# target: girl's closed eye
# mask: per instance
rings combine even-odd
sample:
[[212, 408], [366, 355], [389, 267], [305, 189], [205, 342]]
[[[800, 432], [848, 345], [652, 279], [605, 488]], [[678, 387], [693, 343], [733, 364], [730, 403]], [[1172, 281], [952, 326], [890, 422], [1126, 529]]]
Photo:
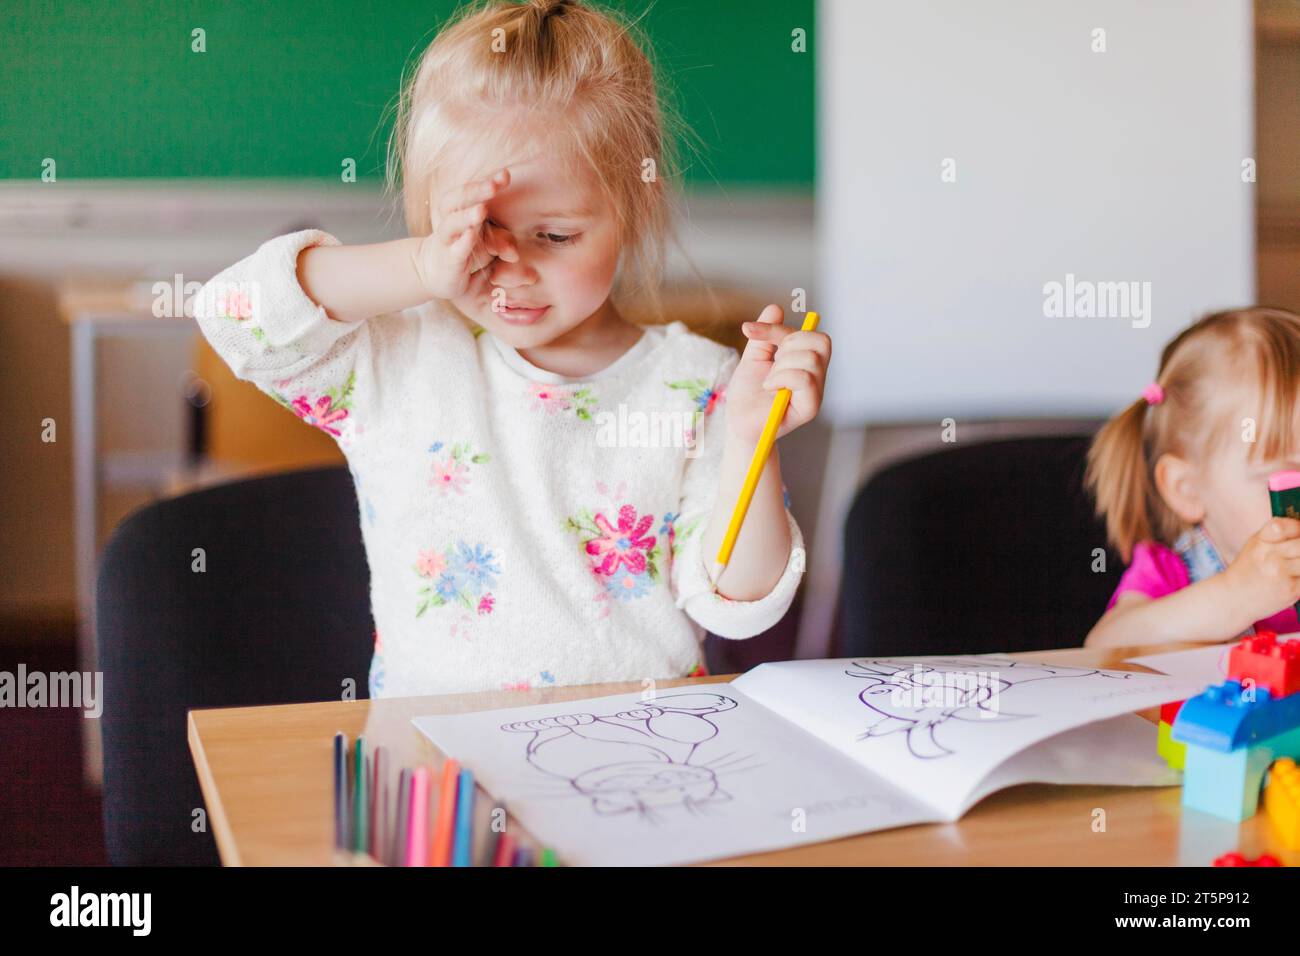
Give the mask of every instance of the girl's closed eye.
[[[548, 232], [540, 232], [536, 235], [547, 243], [555, 246], [570, 245], [576, 242], [580, 234], [564, 234]], [[504, 229], [506, 228], [490, 217], [486, 220], [488, 224], [497, 228]]]

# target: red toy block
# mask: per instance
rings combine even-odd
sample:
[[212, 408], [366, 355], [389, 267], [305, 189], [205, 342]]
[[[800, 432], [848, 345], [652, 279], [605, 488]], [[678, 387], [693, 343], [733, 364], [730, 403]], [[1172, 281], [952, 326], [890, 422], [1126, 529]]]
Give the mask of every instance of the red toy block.
[[1159, 718], [1161, 722], [1168, 724], [1172, 727], [1174, 723], [1178, 713], [1185, 701], [1181, 700], [1163, 704], [1160, 708]]
[[1276, 632], [1262, 632], [1242, 641], [1230, 651], [1228, 666], [1228, 678], [1240, 681], [1252, 679], [1258, 687], [1267, 688], [1275, 699], [1300, 691], [1300, 640], [1278, 642]]
[[1217, 867], [1279, 867], [1284, 865], [1277, 858], [1269, 854], [1263, 854], [1254, 860], [1249, 860], [1239, 853], [1235, 852], [1230, 852], [1215, 859], [1213, 865]]

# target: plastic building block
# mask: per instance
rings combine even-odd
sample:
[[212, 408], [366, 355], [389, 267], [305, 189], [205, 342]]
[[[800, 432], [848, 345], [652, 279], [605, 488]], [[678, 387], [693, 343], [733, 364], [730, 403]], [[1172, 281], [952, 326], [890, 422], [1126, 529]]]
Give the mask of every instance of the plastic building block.
[[[1239, 822], [1253, 816], [1258, 809], [1261, 787], [1266, 773], [1273, 761], [1281, 757], [1300, 758], [1300, 726], [1280, 735], [1227, 751], [1207, 747], [1188, 742], [1185, 758], [1183, 785], [1183, 805], [1230, 821]], [[1172, 732], [1175, 739], [1186, 712], [1186, 706]]]
[[1255, 859], [1249, 859], [1237, 852], [1230, 852], [1215, 859], [1213, 865], [1217, 867], [1278, 867], [1283, 865], [1277, 858], [1269, 854], [1263, 854]]
[[1253, 745], [1258, 742], [1283, 735], [1300, 727], [1300, 693], [1276, 699], [1266, 687], [1258, 686], [1244, 690], [1240, 681], [1230, 679], [1207, 688], [1202, 694], [1188, 699], [1180, 710], [1172, 728], [1172, 735], [1175, 740], [1225, 752]]
[[1159, 720], [1172, 726], [1185, 701], [1179, 700], [1161, 705], [1159, 716]]
[[1300, 691], [1300, 640], [1278, 642], [1276, 633], [1262, 632], [1241, 642], [1230, 650], [1228, 666], [1228, 678], [1243, 682], [1247, 679], [1253, 679], [1257, 687], [1267, 688], [1275, 700]]
[[1300, 849], [1300, 768], [1292, 758], [1282, 758], [1275, 762], [1270, 769], [1264, 795], [1265, 811], [1283, 844], [1290, 849]]
[[1158, 727], [1157, 748], [1159, 754], [1171, 768], [1180, 770], [1184, 768], [1185, 764], [1186, 744], [1173, 740], [1171, 724], [1161, 721]]

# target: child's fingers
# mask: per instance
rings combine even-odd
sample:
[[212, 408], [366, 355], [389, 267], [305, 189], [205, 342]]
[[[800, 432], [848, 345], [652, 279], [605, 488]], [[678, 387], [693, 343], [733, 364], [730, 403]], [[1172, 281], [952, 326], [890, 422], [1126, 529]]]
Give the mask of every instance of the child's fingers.
[[449, 188], [439, 198], [438, 210], [440, 217], [445, 217], [465, 208], [489, 200], [501, 189], [508, 185], [510, 176], [508, 170], [503, 168], [489, 177]]
[[1275, 543], [1294, 538], [1300, 537], [1300, 520], [1283, 517], [1273, 517], [1260, 532], [1261, 539], [1267, 542]]
[[[475, 255], [478, 237], [473, 229], [467, 229], [455, 240], [449, 248], [448, 253], [451, 266], [454, 272], [464, 272], [475, 273], [484, 263], [482, 253]], [[491, 257], [487, 257], [487, 261], [491, 261]]]
[[760, 314], [757, 321], [749, 321], [742, 323], [742, 331], [751, 342], [760, 342], [778, 345], [789, 334], [796, 330], [784, 326], [782, 309], [774, 304], [768, 304]]
[[512, 236], [507, 230], [489, 223], [485, 230], [485, 246], [490, 253], [508, 262], [518, 262], [519, 258], [516, 244]]
[[763, 389], [770, 391], [775, 391], [786, 387], [792, 391], [798, 391], [808, 389], [816, 390], [818, 386], [818, 377], [805, 369], [788, 368], [774, 371], [767, 376], [763, 383]]
[[1270, 550], [1280, 555], [1285, 558], [1300, 558], [1300, 538], [1294, 538], [1290, 539], [1285, 539], [1271, 545]]
[[435, 231], [443, 242], [451, 244], [458, 240], [464, 232], [477, 232], [486, 219], [487, 213], [486, 204], [477, 204], [449, 214], [446, 218], [439, 221]]
[[814, 352], [822, 358], [823, 367], [829, 364], [831, 353], [831, 339], [826, 333], [815, 331], [804, 331], [800, 329], [794, 329], [781, 342], [781, 350], [805, 350]]
[[804, 369], [817, 375], [825, 374], [826, 360], [819, 352], [809, 349], [796, 349], [787, 344], [781, 347], [777, 354], [774, 362], [773, 371], [779, 371], [788, 368], [795, 368]]

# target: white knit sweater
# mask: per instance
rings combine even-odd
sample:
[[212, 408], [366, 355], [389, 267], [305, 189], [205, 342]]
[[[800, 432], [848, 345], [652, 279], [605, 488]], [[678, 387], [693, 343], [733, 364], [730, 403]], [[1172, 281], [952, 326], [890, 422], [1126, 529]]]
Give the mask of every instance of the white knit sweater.
[[252, 382], [307, 423], [331, 433], [345, 453], [355, 484], [370, 573], [375, 645], [369, 678], [372, 697], [678, 677], [702, 671], [704, 629], [731, 639], [754, 636], [775, 624], [790, 607], [802, 571], [802, 535], [786, 507], [793, 546], [784, 573], [770, 594], [753, 602], [734, 602], [714, 593], [700, 545], [715, 497], [724, 435], [724, 390], [739, 359], [736, 351], [689, 332], [681, 322], [645, 328], [641, 339], [610, 366], [579, 381], [541, 370], [439, 299], [398, 313], [350, 323], [332, 320], [306, 296], [295, 276], [298, 253], [312, 244], [337, 245], [337, 238], [314, 229], [274, 238], [211, 280], [195, 298], [194, 313], [204, 335], [238, 377]]

